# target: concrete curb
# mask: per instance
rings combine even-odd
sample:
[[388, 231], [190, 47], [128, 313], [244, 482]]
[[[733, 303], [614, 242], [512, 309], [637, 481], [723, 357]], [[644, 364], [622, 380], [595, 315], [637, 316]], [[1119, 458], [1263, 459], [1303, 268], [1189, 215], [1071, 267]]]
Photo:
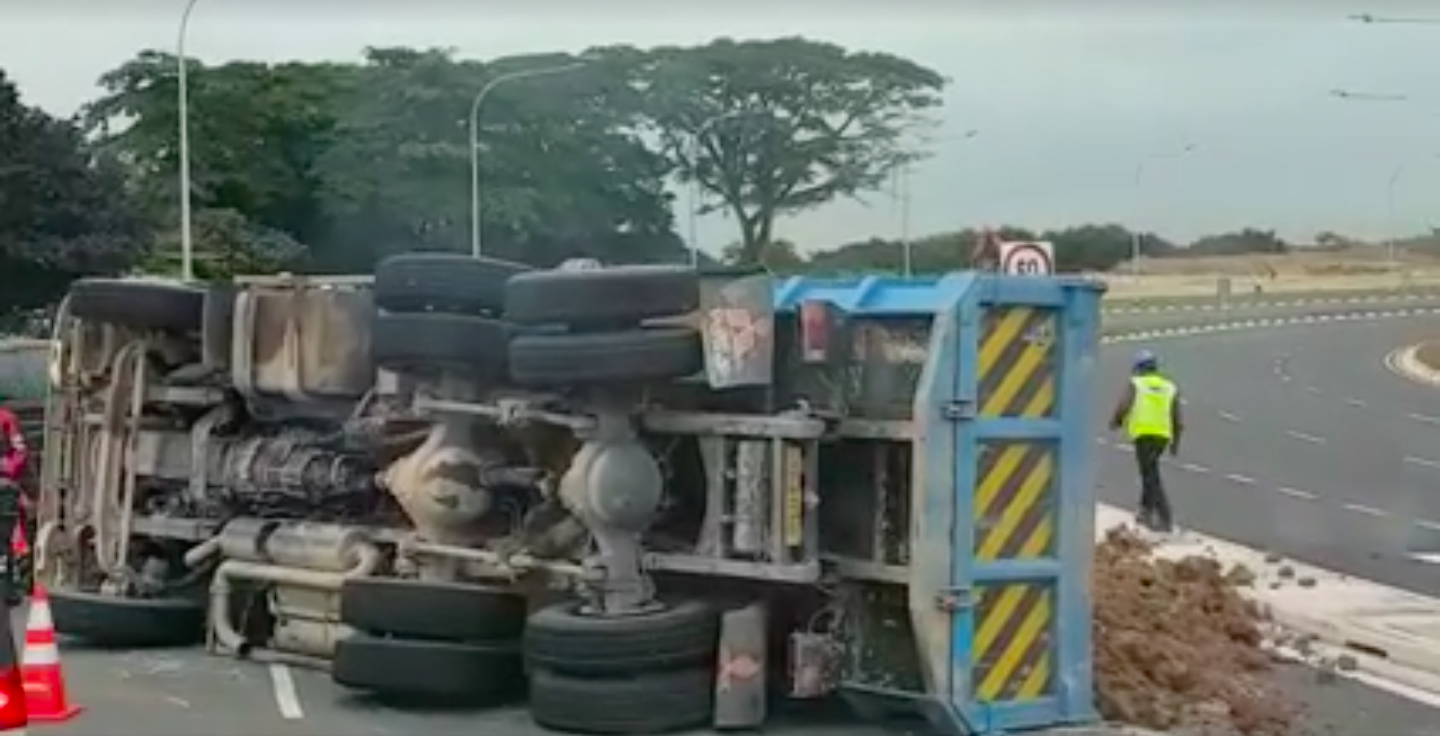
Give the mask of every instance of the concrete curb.
[[[1362, 321], [1386, 318], [1440, 314], [1440, 306], [1399, 309], [1362, 311], [1337, 314], [1305, 315], [1248, 319], [1208, 324], [1131, 330], [1119, 329], [1116, 334], [1102, 336], [1101, 344], [1110, 344], [1143, 341], [1263, 328], [1335, 322]], [[1440, 383], [1440, 371], [1435, 382]]]
[[1440, 386], [1440, 368], [1430, 366], [1420, 359], [1418, 355], [1420, 348], [1427, 343], [1420, 343], [1398, 350], [1386, 357], [1386, 364], [1404, 377], [1418, 383]]
[[1368, 293], [1345, 296], [1321, 297], [1308, 296], [1288, 298], [1281, 296], [1271, 299], [1259, 299], [1236, 297], [1223, 304], [1216, 299], [1204, 301], [1181, 301], [1182, 298], [1129, 299], [1117, 299], [1113, 306], [1102, 305], [1102, 313], [1116, 315], [1165, 313], [1170, 312], [1233, 312], [1301, 308], [1305, 307], [1426, 301], [1440, 299], [1440, 291], [1399, 293]]

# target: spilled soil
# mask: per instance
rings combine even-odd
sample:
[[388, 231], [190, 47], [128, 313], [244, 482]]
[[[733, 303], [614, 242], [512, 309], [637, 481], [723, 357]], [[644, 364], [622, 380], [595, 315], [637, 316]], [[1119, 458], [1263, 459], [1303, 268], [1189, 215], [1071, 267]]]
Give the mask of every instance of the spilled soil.
[[1174, 561], [1153, 558], [1151, 544], [1129, 529], [1116, 529], [1097, 547], [1092, 590], [1095, 607], [1095, 677], [1099, 708], [1104, 718], [1159, 730], [1251, 736], [1290, 736], [1299, 722], [1300, 710], [1280, 689], [1274, 678], [1276, 663], [1263, 647], [1267, 629], [1264, 612], [1241, 595], [1240, 588], [1253, 582], [1253, 576], [1244, 569], [1224, 570], [1215, 560], [1197, 557]]

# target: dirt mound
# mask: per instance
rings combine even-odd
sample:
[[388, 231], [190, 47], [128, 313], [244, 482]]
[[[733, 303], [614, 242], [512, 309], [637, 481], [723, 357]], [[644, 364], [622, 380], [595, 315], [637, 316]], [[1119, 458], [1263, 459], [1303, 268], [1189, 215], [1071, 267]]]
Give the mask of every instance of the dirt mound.
[[1270, 675], [1275, 661], [1262, 649], [1266, 620], [1259, 608], [1241, 596], [1236, 587], [1249, 584], [1254, 578], [1243, 569], [1224, 571], [1216, 561], [1197, 557], [1174, 561], [1152, 558], [1150, 544], [1130, 530], [1113, 529], [1096, 550], [1093, 590], [1095, 606], [1095, 676], [1099, 707], [1104, 718], [1159, 730], [1188, 728], [1216, 734], [1237, 733], [1246, 736], [1286, 736], [1296, 726], [1300, 711], [1275, 686]]

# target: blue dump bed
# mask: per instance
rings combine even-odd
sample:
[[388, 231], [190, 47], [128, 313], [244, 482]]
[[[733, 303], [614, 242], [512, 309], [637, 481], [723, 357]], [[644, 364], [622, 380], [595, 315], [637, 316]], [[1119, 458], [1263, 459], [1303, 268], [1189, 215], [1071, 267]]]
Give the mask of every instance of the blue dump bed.
[[[910, 444], [908, 552], [900, 566], [899, 611], [907, 613], [917, 675], [911, 680], [861, 664], [853, 651], [842, 689], [857, 706], [911, 707], [951, 733], [988, 734], [1094, 721], [1089, 583], [1093, 544], [1091, 404], [1099, 333], [1100, 284], [1076, 279], [1010, 277], [978, 273], [958, 273], [930, 279], [879, 277], [845, 280], [791, 278], [776, 284], [776, 311], [782, 318], [809, 301], [827, 302], [865, 343], [857, 351], [906, 334], [916, 366], [889, 421], [903, 423]], [[860, 412], [884, 413], [884, 401], [871, 401], [859, 388], [848, 404]], [[862, 629], [851, 647], [860, 651], [883, 647]]]

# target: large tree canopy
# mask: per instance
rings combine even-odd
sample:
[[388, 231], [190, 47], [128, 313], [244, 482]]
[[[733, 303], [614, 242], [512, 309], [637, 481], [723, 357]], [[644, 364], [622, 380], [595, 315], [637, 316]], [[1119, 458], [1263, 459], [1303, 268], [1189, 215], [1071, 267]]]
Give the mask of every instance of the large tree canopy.
[[144, 222], [127, 201], [124, 180], [114, 163], [88, 149], [77, 127], [22, 104], [17, 89], [0, 70], [0, 272], [5, 280], [2, 299], [7, 310], [46, 299], [57, 282], [78, 274], [105, 272], [126, 268], [137, 257], [146, 236]]
[[627, 48], [604, 49], [593, 52], [624, 70], [642, 100], [642, 109], [682, 181], [695, 181], [720, 204], [702, 209], [724, 208], [739, 222], [742, 260], [757, 261], [772, 238], [776, 218], [879, 189], [896, 167], [916, 158], [915, 133], [931, 122], [927, 115], [939, 107], [945, 79], [931, 69], [890, 54], [847, 51], [837, 45], [796, 38], [740, 42], [722, 39], [697, 48], [662, 48], [643, 52]]

